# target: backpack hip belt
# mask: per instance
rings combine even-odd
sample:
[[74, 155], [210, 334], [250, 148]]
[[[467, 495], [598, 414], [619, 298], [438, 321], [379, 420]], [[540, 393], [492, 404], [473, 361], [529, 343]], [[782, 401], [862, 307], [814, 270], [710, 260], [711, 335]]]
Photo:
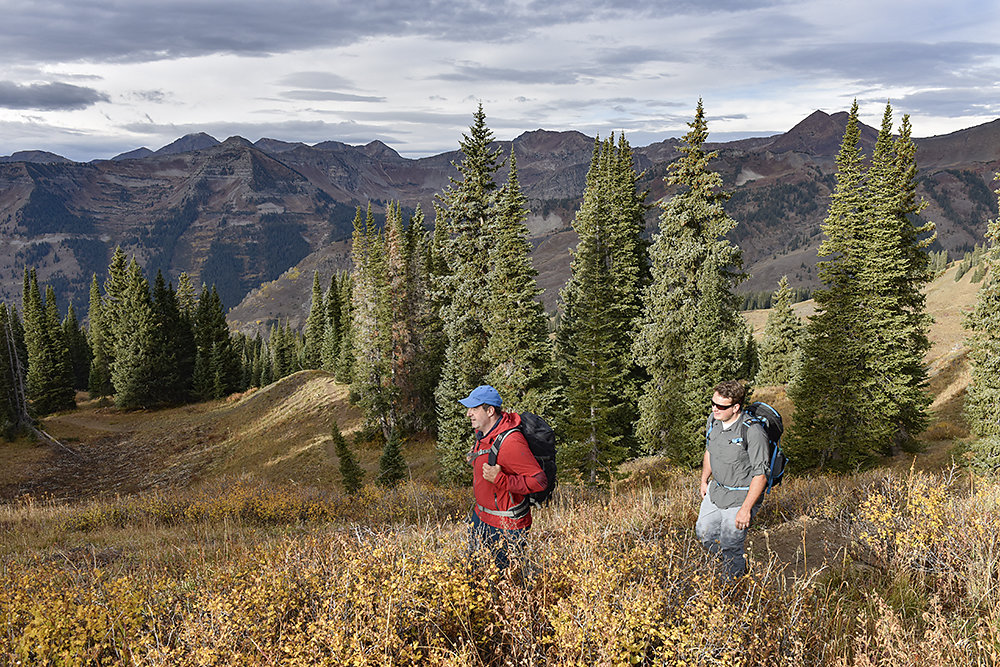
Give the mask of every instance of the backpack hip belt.
[[530, 511], [530, 503], [527, 495], [519, 504], [509, 510], [492, 510], [477, 503], [476, 508], [481, 512], [494, 516], [509, 518], [514, 519], [519, 519], [527, 515]]

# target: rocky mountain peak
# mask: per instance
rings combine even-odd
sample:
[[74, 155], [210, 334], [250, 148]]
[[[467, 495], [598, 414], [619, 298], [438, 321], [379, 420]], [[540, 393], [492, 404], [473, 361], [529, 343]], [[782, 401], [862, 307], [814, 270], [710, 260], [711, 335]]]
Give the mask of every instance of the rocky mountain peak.
[[154, 152], [158, 155], [166, 155], [182, 153], [206, 149], [219, 144], [218, 140], [204, 132], [199, 132], [186, 135], [167, 145]]

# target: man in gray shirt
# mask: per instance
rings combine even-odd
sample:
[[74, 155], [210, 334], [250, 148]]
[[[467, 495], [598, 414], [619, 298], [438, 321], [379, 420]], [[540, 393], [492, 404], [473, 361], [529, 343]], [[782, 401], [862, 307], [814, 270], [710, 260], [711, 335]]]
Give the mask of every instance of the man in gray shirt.
[[707, 444], [703, 462], [700, 489], [702, 502], [695, 530], [706, 549], [719, 557], [727, 578], [741, 577], [746, 571], [745, 540], [749, 525], [759, 509], [767, 483], [769, 471], [767, 434], [759, 422], [748, 422], [747, 428], [743, 428], [743, 422], [747, 417], [743, 411], [746, 392], [745, 387], [737, 381], [725, 381], [715, 386], [712, 401], [712, 413], [707, 426]]

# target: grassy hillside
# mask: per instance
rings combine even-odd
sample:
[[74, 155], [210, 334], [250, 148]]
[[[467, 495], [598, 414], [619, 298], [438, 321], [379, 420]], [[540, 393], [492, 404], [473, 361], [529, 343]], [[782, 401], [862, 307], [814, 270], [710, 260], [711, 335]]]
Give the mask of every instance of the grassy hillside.
[[[983, 665], [1000, 663], [1000, 485], [961, 469], [961, 405], [967, 378], [959, 315], [976, 297], [968, 276], [956, 283], [953, 268], [928, 289], [928, 308], [935, 316], [930, 355], [934, 424], [924, 436], [926, 450], [866, 472], [836, 477], [794, 473], [768, 497], [748, 537], [751, 575], [735, 585], [719, 582], [692, 530], [698, 509], [697, 476], [654, 457], [628, 462], [610, 488], [597, 490], [562, 485], [550, 506], [536, 512], [529, 540], [529, 562], [503, 576], [469, 559], [465, 549], [470, 490], [434, 486], [433, 442], [405, 443], [412, 480], [392, 491], [371, 484], [355, 497], [342, 495], [329, 435], [334, 419], [349, 434], [359, 427], [359, 414], [347, 401], [346, 389], [321, 370], [300, 372], [261, 390], [220, 401], [153, 412], [123, 412], [95, 401], [46, 419], [43, 426], [68, 449], [18, 442], [0, 448], [0, 536], [0, 664], [79, 665], [631, 665]], [[795, 419], [783, 387], [760, 387], [755, 394]], [[373, 479], [378, 449], [363, 445], [355, 451]], [[767, 314], [750, 313], [760, 328]]]

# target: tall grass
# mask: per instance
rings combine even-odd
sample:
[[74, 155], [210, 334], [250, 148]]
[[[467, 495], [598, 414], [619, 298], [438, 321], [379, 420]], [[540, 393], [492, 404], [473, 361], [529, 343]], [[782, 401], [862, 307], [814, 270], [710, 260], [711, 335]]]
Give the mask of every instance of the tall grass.
[[[74, 505], [23, 502], [0, 509], [3, 550], [0, 565], [0, 663], [50, 665], [347, 665], [386, 664], [483, 665], [982, 665], [998, 663], [1000, 598], [1000, 486], [959, 475], [867, 473], [850, 477], [790, 479], [770, 497], [751, 534], [755, 542], [750, 575], [734, 585], [716, 580], [713, 564], [693, 537], [695, 477], [669, 470], [654, 481], [646, 479], [600, 491], [565, 488], [549, 507], [537, 512], [525, 560], [506, 574], [493, 571], [489, 560], [465, 552], [469, 491], [410, 485], [393, 492], [371, 488], [354, 498], [298, 487], [234, 480], [198, 491], [159, 493]], [[824, 528], [827, 550], [808, 543], [807, 526]]]

